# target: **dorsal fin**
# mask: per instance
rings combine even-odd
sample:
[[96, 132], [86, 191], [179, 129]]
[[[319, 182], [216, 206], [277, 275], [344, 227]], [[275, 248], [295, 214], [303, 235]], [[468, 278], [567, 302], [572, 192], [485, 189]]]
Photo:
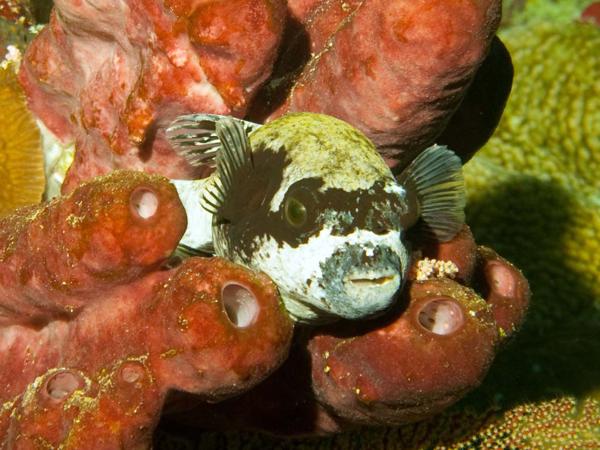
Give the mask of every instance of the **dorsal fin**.
[[465, 221], [464, 211], [466, 200], [461, 160], [456, 154], [445, 146], [433, 145], [418, 155], [398, 177], [398, 181], [406, 190], [409, 197], [409, 205], [414, 204], [418, 210], [411, 222], [405, 225], [410, 226], [420, 217], [434, 235], [436, 239], [443, 242], [452, 239], [462, 227]]
[[215, 214], [223, 204], [234, 183], [235, 178], [242, 167], [248, 165], [253, 166], [252, 153], [251, 147], [246, 129], [242, 122], [229, 117], [221, 116], [215, 126], [215, 134], [219, 142], [219, 150], [216, 154], [216, 162], [217, 176], [213, 178], [207, 186], [201, 202], [202, 207], [210, 213]]
[[[176, 152], [182, 156], [194, 167], [209, 166], [214, 166], [216, 162], [215, 159], [221, 144], [218, 136], [216, 132], [216, 124], [227, 116], [212, 114], [190, 114], [177, 117], [166, 130], [166, 135], [169, 141]], [[243, 129], [248, 134], [261, 126], [251, 122], [229, 117], [229, 119], [242, 125]]]

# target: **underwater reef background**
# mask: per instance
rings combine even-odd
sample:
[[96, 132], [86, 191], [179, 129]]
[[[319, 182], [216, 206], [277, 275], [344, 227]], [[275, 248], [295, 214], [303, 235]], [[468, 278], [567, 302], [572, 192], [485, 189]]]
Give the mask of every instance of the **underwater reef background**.
[[223, 448], [234, 449], [364, 449], [467, 449], [488, 448], [569, 449], [600, 448], [600, 211], [600, 45], [600, 26], [579, 20], [581, 13], [591, 2], [578, 0], [513, 0], [504, 2], [504, 24], [499, 34], [511, 53], [515, 70], [513, 89], [500, 125], [490, 140], [465, 167], [469, 198], [467, 218], [478, 243], [492, 247], [522, 270], [529, 280], [533, 295], [526, 323], [513, 341], [499, 354], [482, 386], [453, 408], [431, 420], [397, 428], [363, 429], [327, 438], [282, 440], [255, 433], [203, 433], [191, 437], [160, 430], [154, 443], [157, 449]]
[[[600, 26], [579, 21], [581, 13], [591, 0], [505, 0], [501, 37], [512, 55], [515, 71], [513, 89], [503, 117], [493, 137], [465, 167], [469, 199], [467, 219], [478, 243], [489, 246], [523, 270], [534, 292], [525, 326], [497, 357], [483, 385], [447, 412], [424, 422], [397, 428], [362, 429], [326, 438], [283, 440], [256, 433], [193, 433], [159, 430], [156, 436], [154, 449], [224, 448], [229, 449], [440, 449], [513, 448], [518, 449], [600, 449], [600, 177]], [[30, 36], [7, 28], [7, 23], [0, 21], [0, 40], [24, 48]], [[46, 0], [33, 0], [31, 11], [19, 12], [44, 22], [50, 3]], [[4, 130], [7, 138], [0, 134], [0, 141], [13, 142], [13, 128]], [[17, 85], [10, 78], [4, 84], [7, 97]], [[26, 148], [38, 147], [36, 134], [28, 137]], [[32, 180], [38, 190], [30, 194], [39, 197], [41, 182]], [[23, 121], [31, 119], [23, 113]]]

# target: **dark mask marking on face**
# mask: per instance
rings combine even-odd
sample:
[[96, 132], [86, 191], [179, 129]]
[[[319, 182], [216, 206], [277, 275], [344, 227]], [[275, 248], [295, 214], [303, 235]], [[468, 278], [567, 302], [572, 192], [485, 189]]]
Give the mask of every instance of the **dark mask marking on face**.
[[270, 201], [281, 186], [284, 169], [290, 163], [287, 157], [287, 152], [283, 149], [277, 152], [264, 149], [259, 149], [252, 152], [253, 164], [245, 164], [240, 167], [233, 176], [230, 190], [225, 193], [225, 198], [217, 213], [217, 223], [228, 222], [232, 224], [240, 224], [247, 221], [251, 217], [258, 219], [262, 215], [260, 211], [268, 211]]
[[254, 250], [254, 237], [267, 234], [269, 227], [269, 210], [271, 200], [282, 184], [284, 170], [290, 163], [287, 152], [282, 148], [277, 152], [264, 148], [253, 148], [252, 158], [253, 164], [242, 165], [235, 173], [230, 190], [226, 194], [213, 220], [216, 225], [214, 238], [224, 250], [226, 256], [233, 256], [234, 250], [241, 250], [240, 255], [245, 263], [249, 263], [250, 257]]
[[374, 183], [370, 188], [357, 190], [348, 192], [338, 188], [330, 188], [323, 192], [317, 192], [316, 197], [319, 213], [319, 224], [322, 228], [327, 222], [332, 226], [332, 235], [348, 235], [358, 229], [367, 230], [379, 235], [385, 234], [392, 230], [401, 230], [401, 219], [407, 210], [405, 200], [396, 194], [385, 191], [386, 181], [382, 180]]
[[288, 190], [277, 212], [270, 211], [270, 203], [281, 185], [285, 168], [290, 164], [285, 148], [275, 152], [265, 148], [253, 149], [253, 165], [242, 166], [235, 175], [231, 190], [227, 193], [215, 219], [217, 224], [216, 239], [224, 241], [230, 255], [234, 245], [245, 263], [249, 263], [252, 255], [257, 249], [256, 237], [271, 236], [280, 244], [285, 243], [296, 248], [329, 224], [334, 235], [347, 235], [358, 229], [369, 230], [380, 235], [400, 228], [402, 215], [407, 211], [405, 200], [397, 195], [385, 191], [386, 181], [380, 180], [368, 189], [348, 192], [334, 187], [320, 192], [323, 182], [321, 178], [307, 178], [294, 183]]

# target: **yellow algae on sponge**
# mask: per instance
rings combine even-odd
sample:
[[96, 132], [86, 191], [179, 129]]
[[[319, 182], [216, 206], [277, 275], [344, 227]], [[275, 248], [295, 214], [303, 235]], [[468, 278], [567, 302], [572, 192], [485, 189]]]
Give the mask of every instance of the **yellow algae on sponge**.
[[18, 83], [13, 68], [0, 69], [0, 178], [1, 182], [0, 195], [0, 217], [16, 208], [27, 205], [37, 203], [41, 200], [45, 184], [43, 160], [41, 149], [39, 130], [27, 108], [24, 96]]

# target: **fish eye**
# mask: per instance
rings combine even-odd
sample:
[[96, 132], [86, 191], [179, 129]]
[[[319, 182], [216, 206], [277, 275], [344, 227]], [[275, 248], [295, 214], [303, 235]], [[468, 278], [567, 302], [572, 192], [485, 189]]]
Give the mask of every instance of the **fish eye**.
[[284, 211], [286, 220], [291, 226], [296, 227], [300, 227], [306, 223], [307, 217], [307, 210], [305, 206], [302, 202], [297, 199], [293, 197], [288, 197], [285, 202]]

